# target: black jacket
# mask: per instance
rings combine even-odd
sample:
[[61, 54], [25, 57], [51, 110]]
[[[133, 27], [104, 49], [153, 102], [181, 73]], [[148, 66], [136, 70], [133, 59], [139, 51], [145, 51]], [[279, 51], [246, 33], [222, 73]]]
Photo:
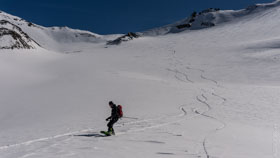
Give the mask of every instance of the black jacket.
[[111, 116], [106, 119], [111, 119], [111, 120], [120, 118], [118, 116], [117, 106], [114, 104], [112, 106], [111, 112]]

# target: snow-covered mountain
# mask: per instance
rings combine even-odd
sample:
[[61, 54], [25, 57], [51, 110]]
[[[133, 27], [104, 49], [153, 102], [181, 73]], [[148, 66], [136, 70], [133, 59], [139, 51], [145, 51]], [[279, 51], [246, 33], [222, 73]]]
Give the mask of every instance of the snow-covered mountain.
[[[29, 44], [37, 49], [1, 49], [0, 58], [0, 158], [108, 158], [112, 157], [121, 158], [161, 158], [166, 157], [183, 158], [280, 158], [280, 96], [280, 26], [280, 10], [279, 1], [267, 4], [261, 4], [238, 11], [221, 11], [211, 10], [202, 14], [197, 13], [191, 27], [179, 33], [171, 33], [169, 29], [157, 29], [138, 38], [138, 34], [113, 35], [109, 38], [117, 44], [121, 41], [130, 40], [118, 46], [105, 46], [108, 37], [94, 34], [81, 42], [74, 36], [80, 31], [67, 28], [44, 28], [9, 15], [3, 19], [19, 27], [25, 33], [17, 32], [22, 37], [26, 33], [30, 38]], [[119, 120], [115, 127], [116, 136], [108, 137], [102, 137], [99, 132], [107, 128], [105, 119], [110, 115], [109, 100], [122, 105], [125, 117]], [[215, 15], [215, 20], [210, 20], [215, 26], [200, 30], [202, 15]], [[46, 49], [41, 49], [32, 39]], [[16, 27], [8, 28], [17, 31]], [[183, 21], [180, 25], [185, 26]]]
[[210, 8], [202, 11], [198, 13], [194, 12], [187, 18], [172, 24], [165, 26], [145, 31], [140, 34], [145, 35], [150, 35], [148, 36], [155, 35], [162, 35], [170, 33], [176, 33], [188, 30], [197, 30], [212, 27], [232, 21], [236, 20], [240, 20], [240, 19], [253, 14], [258, 14], [258, 13], [275, 7], [279, 7], [280, 3], [280, 1], [274, 1], [276, 2], [265, 4], [258, 4], [250, 6], [245, 9], [234, 11], [236, 10], [221, 10], [218, 8]]
[[[163, 35], [171, 33], [176, 33], [183, 32], [189, 30], [196, 30], [203, 29], [220, 25], [229, 22], [236, 20], [239, 20], [245, 17], [276, 7], [280, 5], [280, 1], [276, 1], [268, 4], [258, 4], [250, 6], [245, 9], [235, 11], [233, 10], [221, 10], [218, 8], [211, 8], [204, 10], [200, 12], [194, 12], [187, 18], [169, 25], [144, 31], [143, 32], [129, 33], [126, 35], [117, 34], [104, 36], [105, 35], [99, 35], [91, 32], [68, 28], [69, 27], [45, 27], [37, 25], [15, 16], [13, 16], [4, 12], [0, 12], [0, 20], [2, 20], [1, 27], [5, 28], [4, 22], [16, 26], [17, 30], [21, 28], [21, 32], [25, 34], [24, 36], [29, 36], [29, 41], [21, 40], [27, 43], [31, 40], [36, 43], [47, 49], [54, 50], [65, 51], [63, 48], [71, 43], [75, 45], [75, 43], [88, 43], [97, 44], [102, 43], [102, 44], [106, 43], [109, 45], [117, 45], [123, 42], [129, 41], [142, 36], [152, 36]], [[6, 36], [0, 39], [3, 41], [1, 45], [14, 45], [15, 39], [11, 40], [10, 41], [11, 37]], [[28, 48], [36, 48], [32, 44]], [[26, 48], [28, 47], [19, 46], [17, 48]], [[4, 48], [8, 48], [12, 46], [2, 46]], [[26, 45], [25, 43], [20, 45]]]
[[1, 26], [0, 31], [0, 49], [21, 49], [19, 48], [28, 49], [33, 49], [40, 46], [38, 43], [37, 43], [24, 32], [21, 29], [21, 28], [5, 20], [1, 20], [0, 23]]
[[[8, 29], [13, 26], [14, 31], [20, 30], [21, 34], [22, 40], [20, 41], [25, 41], [24, 43], [29, 43], [29, 40], [39, 44], [42, 48], [53, 50], [63, 51], [63, 46], [68, 45], [67, 47], [72, 44], [81, 43], [104, 43], [108, 40], [116, 38], [121, 35], [112, 35], [104, 36], [93, 33], [92, 32], [73, 29], [66, 27], [45, 27], [34, 24], [23, 19], [9, 14], [4, 12], [0, 12], [0, 21], [1, 19], [0, 27], [4, 29]], [[3, 45], [7, 45], [7, 48], [14, 43], [14, 41], [9, 41], [10, 37], [5, 36], [1, 35], [1, 40]], [[30, 46], [26, 47], [22, 46], [18, 48], [35, 48], [34, 44], [30, 44]], [[28, 36], [28, 40], [23, 37]], [[27, 45], [23, 44], [21, 45]]]

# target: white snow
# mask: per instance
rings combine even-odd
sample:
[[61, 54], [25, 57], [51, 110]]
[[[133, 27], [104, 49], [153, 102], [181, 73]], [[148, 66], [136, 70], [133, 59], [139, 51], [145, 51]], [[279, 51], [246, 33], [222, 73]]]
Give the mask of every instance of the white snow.
[[[241, 18], [246, 18], [252, 20], [252, 16], [254, 18], [259, 17], [259, 16], [255, 14], [258, 14], [267, 10], [273, 10], [273, 8], [279, 7], [280, 3], [280, 1], [276, 0], [276, 1], [272, 3], [262, 4], [258, 4], [250, 6], [245, 9], [237, 10], [218, 10], [211, 8], [200, 12], [196, 14], [194, 18], [191, 16], [175, 23], [171, 24], [161, 27], [148, 30], [141, 33], [142, 34], [146, 36], [152, 36], [163, 35], [171, 33], [176, 33], [188, 30], [194, 30], [203, 29], [209, 27], [211, 27], [211, 25], [223, 25], [224, 23], [231, 22], [236, 22], [240, 21]], [[191, 24], [191, 28], [184, 28], [178, 29], [177, 26], [179, 25], [183, 25], [185, 24]], [[207, 25], [210, 24], [210, 26], [207, 26], [203, 25], [203, 23]], [[190, 21], [191, 19], [195, 21], [191, 22]]]
[[15, 44], [16, 41], [10, 36], [6, 35], [5, 35], [1, 37], [0, 38], [0, 47], [4, 47], [8, 45], [12, 45]]
[[18, 26], [26, 33], [30, 36], [44, 48], [51, 51], [57, 51], [67, 53], [74, 51], [75, 52], [80, 50], [75, 48], [79, 47], [94, 44], [103, 43], [109, 40], [111, 40], [121, 36], [121, 34], [109, 35], [100, 35], [87, 31], [80, 30], [76, 29], [72, 29], [67, 27], [45, 27], [34, 24], [26, 21], [18, 17], [9, 14], [4, 12], [0, 12], [0, 20], [5, 20], [10, 22]]
[[[199, 30], [195, 30], [162, 36], [144, 37], [125, 42], [118, 46], [105, 46], [103, 42], [81, 41], [72, 41], [72, 35], [67, 28], [63, 31], [68, 37], [58, 46], [47, 40], [45, 44], [49, 49], [25, 50], [0, 50], [0, 128], [0, 158], [90, 158], [94, 157], [101, 158], [115, 157], [120, 158], [166, 157], [245, 158], [280, 158], [280, 105], [280, 70], [279, 28], [280, 8], [277, 2], [264, 5], [252, 14], [245, 15], [211, 28]], [[108, 137], [98, 137], [99, 131], [107, 129], [105, 118], [110, 115], [110, 109], [107, 104], [111, 100], [122, 105], [125, 117], [115, 125], [116, 136]], [[30, 35], [34, 39], [45, 36], [38, 31]], [[59, 40], [60, 35], [55, 33], [50, 37], [55, 37], [55, 41]]]

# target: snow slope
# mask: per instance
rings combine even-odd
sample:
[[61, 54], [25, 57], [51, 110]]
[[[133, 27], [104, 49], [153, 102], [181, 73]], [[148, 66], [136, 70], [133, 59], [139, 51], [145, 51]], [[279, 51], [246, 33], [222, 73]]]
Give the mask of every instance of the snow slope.
[[[0, 158], [48, 158], [52, 157], [75, 158], [96, 157], [100, 158], [117, 157], [123, 158], [164, 157], [178, 157], [261, 158], [278, 158], [280, 154], [280, 128], [279, 124], [280, 116], [279, 96], [280, 90], [279, 68], [280, 64], [279, 43], [279, 29], [280, 8], [277, 2], [270, 4], [265, 4], [253, 13], [207, 29], [187, 31], [176, 34], [169, 34], [164, 36], [144, 37], [124, 43], [118, 46], [109, 46], [105, 49], [103, 44], [96, 44], [76, 43], [75, 47], [68, 47], [69, 51], [74, 51], [78, 48], [80, 52], [67, 54], [48, 50], [1, 50], [0, 57], [0, 98]], [[111, 113], [107, 103], [111, 100], [123, 105], [125, 117], [115, 125], [116, 136], [108, 137], [100, 137], [99, 131], [107, 128], [105, 118]], [[66, 50], [65, 45], [60, 46], [60, 50]]]
[[25, 33], [23, 32], [21, 28], [8, 21], [4, 20], [1, 20], [0, 23], [1, 26], [0, 31], [0, 40], [1, 42], [0, 49], [33, 49], [38, 48], [41, 46], [37, 43]]
[[[20, 18], [1, 11], [0, 12], [0, 20], [8, 21], [8, 22], [17, 26], [20, 28], [27, 34], [32, 38], [44, 48], [53, 51], [57, 51], [69, 53], [68, 50], [72, 50], [76, 47], [82, 45], [79, 43], [85, 43], [86, 45], [93, 44], [104, 43], [108, 40], [111, 40], [116, 38], [120, 36], [121, 35], [115, 34], [117, 35], [99, 35], [91, 32], [68, 28], [69, 27], [45, 27], [38, 25], [32, 23]], [[78, 51], [80, 50], [76, 50], [74, 51]]]
[[221, 10], [218, 8], [210, 8], [202, 11], [198, 13], [197, 12], [193, 12], [188, 18], [181, 20], [175, 23], [145, 31], [140, 33], [141, 34], [145, 36], [152, 36], [163, 35], [171, 33], [175, 33], [182, 32], [188, 30], [196, 30], [203, 29], [216, 26], [219, 25], [229, 22], [237, 20], [239, 21], [240, 18], [253, 15], [266, 10], [280, 6], [280, 2], [278, 0], [274, 2], [266, 4], [258, 4], [250, 6], [245, 9], [234, 11], [236, 10]]

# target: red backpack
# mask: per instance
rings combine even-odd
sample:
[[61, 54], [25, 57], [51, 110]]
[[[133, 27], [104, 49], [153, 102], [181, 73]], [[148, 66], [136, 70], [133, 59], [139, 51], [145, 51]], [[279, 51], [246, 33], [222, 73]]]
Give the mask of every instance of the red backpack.
[[118, 105], [117, 108], [118, 117], [120, 118], [124, 116], [123, 115], [122, 106], [120, 105]]

